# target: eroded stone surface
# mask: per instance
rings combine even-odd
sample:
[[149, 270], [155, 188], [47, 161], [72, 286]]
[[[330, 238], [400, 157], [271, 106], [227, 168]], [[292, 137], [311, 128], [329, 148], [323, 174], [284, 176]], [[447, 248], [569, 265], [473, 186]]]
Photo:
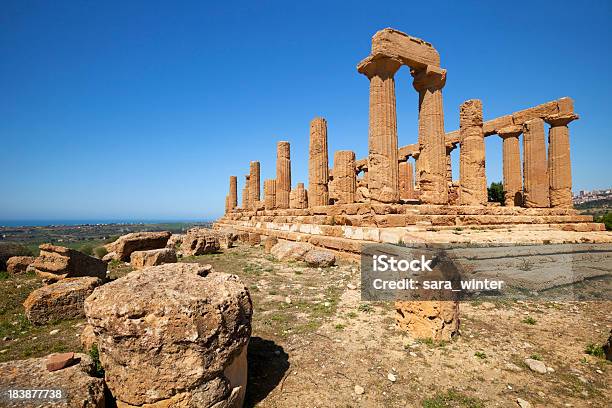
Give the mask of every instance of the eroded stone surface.
[[7, 272], [15, 274], [22, 273], [26, 272], [28, 266], [34, 262], [35, 257], [27, 256], [16, 256], [8, 259], [6, 263], [6, 268]]
[[548, 207], [550, 203], [549, 198], [549, 183], [544, 126], [544, 121], [541, 119], [533, 119], [525, 123], [523, 127], [523, 151], [524, 159], [523, 163], [524, 193], [523, 199], [526, 207]]
[[485, 166], [485, 155], [484, 136], [482, 128], [483, 119], [482, 112], [482, 104], [480, 100], [470, 100], [463, 103], [460, 108], [460, 126], [461, 138], [460, 161], [460, 179], [459, 202], [463, 205], [485, 205], [488, 199]]
[[218, 251], [221, 247], [217, 233], [211, 229], [203, 228], [195, 228], [188, 230], [181, 246], [182, 253], [186, 256], [197, 256]]
[[40, 255], [31, 263], [30, 267], [41, 277], [50, 281], [56, 281], [67, 278], [90, 276], [102, 279], [106, 277], [107, 266], [105, 262], [101, 260], [87, 255], [76, 250], [49, 244], [40, 244]]
[[[82, 354], [74, 354], [75, 363], [67, 367], [54, 371], [48, 371], [46, 367], [47, 357], [11, 361], [4, 363], [0, 363], [0, 389], [63, 389], [67, 397], [65, 401], [58, 401], [53, 404], [54, 407], [87, 408], [105, 408], [105, 402], [104, 390], [105, 390], [104, 380], [93, 376], [95, 369], [94, 363], [88, 355]], [[2, 406], [6, 408], [35, 406], [30, 404], [16, 401], [10, 401], [2, 399]]]
[[325, 205], [329, 205], [328, 184], [329, 173], [327, 135], [327, 121], [323, 118], [317, 117], [311, 121], [310, 126], [309, 163], [309, 192], [310, 196], [309, 204], [311, 207]]
[[330, 197], [334, 202], [340, 204], [349, 204], [355, 202], [356, 186], [355, 159], [355, 155], [353, 151], [345, 150], [341, 150], [334, 153], [333, 188], [329, 190], [333, 192]]
[[89, 296], [97, 286], [101, 285], [102, 281], [98, 278], [92, 277], [80, 277], [78, 278], [67, 278], [53, 284], [44, 286], [31, 292], [24, 304], [25, 312], [28, 320], [34, 324], [44, 324], [52, 321], [76, 318], [84, 316], [83, 306], [85, 298]]
[[291, 190], [290, 195], [290, 209], [303, 209], [308, 207], [308, 194], [304, 187], [304, 183], [298, 183], [295, 189]]
[[449, 341], [454, 335], [458, 334], [459, 326], [458, 303], [451, 301], [398, 301], [395, 303], [396, 313], [396, 322], [398, 327], [402, 330], [407, 332], [413, 337], [419, 339], [431, 339], [435, 341]]
[[87, 300], [85, 307], [88, 321], [92, 326], [97, 338], [101, 361], [106, 373], [107, 385], [122, 406], [152, 404], [163, 406], [192, 407], [212, 406], [218, 403], [222, 406], [231, 406], [232, 401], [241, 406], [246, 384], [246, 349], [251, 332], [252, 305], [247, 289], [236, 276], [212, 271], [197, 264], [176, 263], [147, 268], [129, 274], [96, 290]]
[[146, 250], [164, 248], [172, 234], [167, 231], [160, 232], [140, 232], [127, 234], [120, 237], [114, 242], [106, 245], [107, 252], [115, 252], [118, 260], [126, 262], [130, 261], [130, 256], [132, 252]]
[[289, 197], [291, 189], [291, 171], [290, 148], [290, 142], [282, 141], [277, 143], [276, 185], [276, 194], [275, 199], [276, 201], [275, 208], [289, 208]]
[[133, 268], [137, 269], [141, 269], [145, 267], [160, 265], [166, 263], [173, 263], [177, 262], [176, 251], [172, 248], [164, 248], [160, 249], [143, 251], [136, 251], [131, 254], [130, 263]]

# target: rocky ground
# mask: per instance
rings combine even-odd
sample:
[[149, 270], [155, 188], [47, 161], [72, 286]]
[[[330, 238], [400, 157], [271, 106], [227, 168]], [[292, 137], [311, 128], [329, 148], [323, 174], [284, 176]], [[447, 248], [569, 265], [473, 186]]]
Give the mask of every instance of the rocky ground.
[[[519, 398], [535, 406], [605, 407], [612, 371], [612, 365], [597, 355], [597, 346], [604, 343], [612, 326], [611, 302], [540, 303], [502, 302], [461, 303], [461, 336], [449, 343], [437, 344], [431, 341], [414, 341], [395, 329], [393, 304], [360, 302], [358, 264], [345, 263], [329, 268], [312, 268], [300, 263], [280, 263], [257, 247], [240, 246], [221, 253], [185, 258], [181, 261], [211, 264], [218, 270], [238, 274], [249, 288], [254, 303], [253, 334], [249, 348], [249, 382], [246, 406], [277, 407], [490, 407], [517, 407]], [[41, 326], [31, 326], [25, 318], [22, 303], [32, 290], [43, 284], [33, 274], [11, 275], [0, 273], [0, 362], [44, 355], [59, 351], [81, 351], [79, 336], [84, 320], [60, 321]], [[111, 265], [113, 278], [125, 275], [132, 268], [115, 260]], [[541, 362], [547, 373], [534, 372], [524, 361], [531, 358], [534, 369]]]

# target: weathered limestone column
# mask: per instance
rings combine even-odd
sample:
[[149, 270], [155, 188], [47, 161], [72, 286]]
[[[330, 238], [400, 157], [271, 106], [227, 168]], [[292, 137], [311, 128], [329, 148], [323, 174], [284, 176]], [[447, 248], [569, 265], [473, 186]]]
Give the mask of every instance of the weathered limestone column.
[[488, 200], [486, 176], [485, 171], [485, 152], [483, 126], [482, 104], [480, 100], [474, 99], [463, 103], [460, 108], [460, 138], [461, 142], [460, 157], [460, 178], [459, 201], [460, 205], [486, 205]]
[[289, 208], [289, 197], [291, 189], [291, 172], [290, 149], [290, 144], [286, 141], [281, 141], [277, 143], [276, 184], [276, 208], [284, 209]]
[[442, 93], [446, 78], [446, 70], [429, 65], [426, 69], [412, 70], [410, 74], [414, 77], [413, 86], [419, 93], [419, 134], [418, 138], [420, 154], [417, 164], [417, 171], [421, 193], [421, 202], [428, 204], [448, 204], [448, 187], [446, 179], [446, 155], [444, 121]]
[[266, 210], [271, 210], [275, 208], [276, 194], [276, 181], [273, 179], [264, 180], [264, 204]]
[[304, 186], [304, 183], [298, 183], [296, 189], [291, 190], [290, 195], [290, 209], [301, 209], [308, 208], [308, 197], [307, 192]]
[[549, 184], [544, 127], [544, 121], [539, 118], [525, 122], [523, 128], [523, 151], [524, 159], [523, 166], [524, 188], [524, 205], [527, 207], [535, 207], [542, 208], [549, 207], [550, 203], [549, 196]]
[[318, 117], [311, 121], [310, 126], [309, 165], [309, 207], [329, 205], [329, 192], [328, 188], [329, 168], [327, 138], [327, 123], [324, 118]]
[[249, 186], [250, 193], [250, 204], [255, 207], [260, 199], [260, 161], [250, 161], [250, 188]]
[[519, 141], [519, 137], [522, 132], [522, 126], [515, 125], [511, 125], [498, 130], [498, 135], [503, 139], [503, 176], [504, 202], [506, 206], [521, 206], [523, 202], [522, 193], [523, 188], [522, 184], [521, 169], [521, 163]]
[[415, 161], [415, 184], [414, 182], [415, 190], [420, 190], [420, 182], [419, 165], [418, 160], [419, 162], [419, 154], [417, 154], [413, 156]]
[[453, 144], [447, 144], [446, 147], [446, 177], [447, 183], [452, 183], [452, 161], [451, 154], [454, 149], [455, 149], [455, 145]]
[[245, 185], [242, 191], [242, 208], [245, 209], [250, 209], [250, 182], [249, 180], [250, 176], [246, 174], [245, 179]]
[[354, 151], [344, 150], [335, 152], [334, 157], [334, 166], [333, 170], [334, 182], [334, 198], [338, 204], [349, 204], [355, 202], [356, 184], [355, 159], [355, 155]]
[[553, 115], [545, 118], [546, 122], [550, 125], [548, 144], [548, 163], [550, 203], [551, 207], [573, 208], [570, 151], [568, 124], [573, 120], [578, 119], [578, 115], [571, 113], [563, 114]]
[[231, 210], [235, 209], [238, 205], [237, 196], [237, 177], [235, 176], [230, 176], [229, 185], [230, 183], [229, 190], [229, 209]]
[[398, 61], [388, 57], [378, 58], [367, 57], [358, 67], [358, 71], [366, 75], [370, 81], [368, 156], [368, 187], [371, 200], [377, 202], [391, 203], [399, 201], [399, 177], [396, 105], [394, 75], [401, 65]]
[[414, 192], [413, 169], [413, 165], [408, 161], [404, 162], [399, 162], [399, 174], [400, 196], [401, 199], [407, 199], [414, 198]]

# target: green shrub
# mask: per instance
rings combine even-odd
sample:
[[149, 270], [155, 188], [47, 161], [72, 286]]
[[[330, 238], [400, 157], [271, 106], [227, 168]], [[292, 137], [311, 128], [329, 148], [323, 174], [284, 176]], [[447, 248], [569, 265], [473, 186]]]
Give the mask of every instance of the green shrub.
[[492, 182], [490, 186], [490, 187], [487, 188], [488, 196], [488, 201], [491, 202], [498, 202], [502, 204], [504, 203], [503, 185], [502, 182]]
[[591, 343], [590, 343], [586, 346], [585, 351], [585, 353], [596, 357], [603, 358], [604, 358], [605, 354], [602, 346], [597, 344]]
[[103, 246], [99, 246], [95, 248], [94, 249], [93, 251], [96, 257], [101, 258], [105, 256], [108, 252], [106, 248]]
[[99, 357], [99, 352], [98, 348], [96, 344], [94, 344], [88, 352], [94, 363], [94, 376], [101, 378], [105, 377], [104, 376], [104, 370], [101, 364]]

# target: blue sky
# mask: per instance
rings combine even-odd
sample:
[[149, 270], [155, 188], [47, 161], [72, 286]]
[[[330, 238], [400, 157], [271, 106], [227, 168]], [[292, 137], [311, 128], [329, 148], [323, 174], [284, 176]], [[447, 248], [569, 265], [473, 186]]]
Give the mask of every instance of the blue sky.
[[[371, 36], [378, 30], [390, 26], [435, 44], [449, 77], [443, 91], [446, 131], [458, 129], [458, 106], [467, 99], [481, 98], [486, 120], [564, 96], [572, 96], [581, 119], [570, 125], [574, 190], [611, 187], [611, 141], [612, 3], [604, 1], [570, 2], [433, 2], [306, 2], [119, 2], [3, 1], [0, 25], [0, 149], [4, 174], [0, 180], [0, 219], [213, 219], [222, 213], [230, 175], [238, 175], [240, 191], [250, 160], [261, 160], [262, 179], [274, 177], [276, 140], [291, 141], [293, 182], [307, 182], [308, 121], [319, 115], [328, 119], [329, 150], [352, 149], [362, 158], [367, 152], [368, 112], [368, 79], [356, 72], [356, 64], [369, 53]], [[417, 99], [407, 67], [396, 74], [399, 145], [415, 143], [417, 135]], [[486, 140], [488, 182], [501, 180], [501, 141], [493, 135]]]

